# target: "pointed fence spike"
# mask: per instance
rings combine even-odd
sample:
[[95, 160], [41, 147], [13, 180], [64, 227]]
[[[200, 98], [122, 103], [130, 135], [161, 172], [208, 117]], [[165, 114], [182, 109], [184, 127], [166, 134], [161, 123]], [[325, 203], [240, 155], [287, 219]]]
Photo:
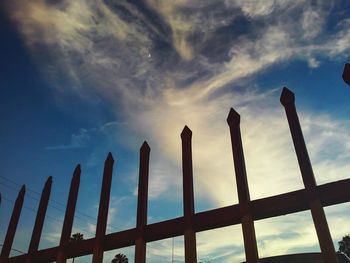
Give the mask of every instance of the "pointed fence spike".
[[295, 103], [295, 96], [293, 92], [286, 87], [284, 87], [281, 94], [280, 99], [280, 101], [283, 106], [290, 105], [291, 105]]
[[234, 125], [239, 125], [240, 123], [240, 114], [232, 108], [231, 108], [228, 115], [227, 120], [227, 122], [229, 126]]
[[26, 188], [25, 184], [23, 184], [21, 188], [17, 197], [17, 200], [21, 198], [22, 199], [23, 198], [25, 194]]
[[147, 209], [148, 193], [148, 189], [149, 167], [149, 157], [150, 149], [147, 143], [145, 142], [141, 148], [140, 154], [139, 173], [138, 195], [137, 214], [137, 228], [143, 228], [147, 223]]
[[181, 138], [183, 139], [187, 138], [191, 138], [192, 136], [192, 132], [190, 128], [186, 125], [185, 125], [181, 133]]
[[92, 261], [94, 263], [99, 263], [103, 261], [104, 243], [107, 225], [108, 212], [109, 208], [110, 194], [112, 177], [113, 173], [113, 167], [114, 161], [113, 157], [110, 152], [107, 157], [105, 162], [103, 175], [102, 184], [100, 195], [100, 199], [98, 213], [95, 238], [94, 243]]
[[38, 250], [40, 239], [42, 232], [44, 222], [48, 204], [51, 191], [52, 181], [52, 176], [49, 176], [45, 183], [44, 188], [43, 188], [38, 209], [32, 234], [29, 247], [28, 253], [29, 258], [29, 262], [31, 262], [33, 254]]
[[148, 189], [149, 167], [149, 162], [150, 148], [146, 140], [142, 145], [140, 149], [139, 177], [138, 191], [137, 212], [136, 228], [137, 230], [137, 237], [135, 241], [135, 262], [142, 263], [146, 263], [146, 244], [144, 234], [144, 230], [147, 223], [147, 216], [148, 194]]
[[249, 208], [250, 204], [250, 197], [245, 164], [243, 147], [240, 128], [240, 116], [232, 107], [227, 118], [227, 122], [229, 126], [231, 139], [231, 143], [235, 173], [237, 187], [237, 191], [239, 203], [239, 207], [241, 215], [241, 222], [246, 259], [247, 262], [258, 262], [258, 248], [257, 250], [255, 231], [254, 222], [252, 218], [251, 212]]
[[150, 152], [150, 147], [147, 142], [148, 141], [144, 141], [140, 149], [140, 152]]
[[343, 72], [342, 77], [345, 83], [348, 83], [346, 84], [350, 85], [350, 64], [348, 63], [346, 63], [344, 67], [344, 71]]
[[52, 176], [49, 176], [47, 179], [43, 188], [43, 191], [47, 190], [45, 191], [49, 190], [50, 187], [51, 189], [52, 181]]
[[74, 172], [73, 173], [74, 175], [80, 173], [81, 171], [81, 166], [79, 163], [75, 168]]
[[49, 176], [47, 179], [43, 188], [43, 192], [44, 190], [44, 189], [48, 188], [50, 186], [51, 187], [53, 179], [52, 180], [52, 176]]
[[114, 160], [113, 156], [111, 152], [109, 152], [105, 161], [105, 163], [113, 163], [114, 161]]
[[7, 230], [0, 257], [0, 262], [7, 262], [7, 261], [9, 257], [14, 238], [16, 231], [23, 204], [25, 192], [25, 185], [23, 185], [20, 190], [16, 199], [11, 217], [9, 225]]
[[25, 193], [26, 189], [25, 185], [22, 185], [20, 192], [18, 196], [19, 199], [19, 197], [23, 198]]
[[193, 228], [193, 216], [195, 211], [194, 204], [193, 176], [192, 153], [192, 146], [191, 144], [192, 132], [187, 125], [183, 129], [181, 134], [182, 144], [182, 159], [183, 181], [183, 200], [184, 222], [184, 229], [185, 227], [184, 236], [184, 246], [185, 262], [197, 262], [196, 241], [196, 234]]
[[324, 263], [325, 262], [337, 262], [336, 255], [333, 243], [324, 211], [321, 201], [317, 196], [316, 186], [316, 182], [308, 153], [304, 139], [295, 105], [295, 97], [293, 92], [286, 88], [284, 88], [281, 95], [281, 102], [285, 108], [285, 110], [295, 150], [297, 156], [298, 162], [305, 188], [308, 201], [317, 235]]
[[81, 167], [79, 163], [75, 168], [73, 174], [71, 181], [71, 185], [74, 181], [80, 181], [81, 169]]
[[59, 246], [59, 248], [57, 252], [57, 256], [56, 261], [58, 263], [66, 262], [66, 260], [65, 249], [69, 241], [71, 234], [74, 216], [75, 210], [78, 194], [80, 182], [80, 172], [81, 174], [80, 164], [78, 164], [75, 169], [73, 175], [70, 186], [69, 194], [66, 209], [65, 216], [62, 229]]

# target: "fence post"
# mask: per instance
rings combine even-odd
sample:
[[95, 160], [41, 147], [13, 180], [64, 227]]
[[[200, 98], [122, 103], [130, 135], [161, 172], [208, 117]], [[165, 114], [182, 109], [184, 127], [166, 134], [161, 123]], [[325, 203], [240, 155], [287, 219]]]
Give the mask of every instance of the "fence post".
[[255, 263], [259, 260], [254, 224], [251, 213], [250, 208], [250, 197], [247, 179], [244, 155], [241, 136], [240, 125], [240, 115], [231, 107], [227, 120], [230, 130], [231, 142], [237, 188], [241, 218], [242, 227], [245, 250], [246, 260], [249, 263]]
[[92, 263], [102, 263], [103, 259], [104, 247], [104, 240], [106, 231], [108, 214], [110, 195], [111, 184], [113, 169], [114, 160], [112, 155], [113, 154], [109, 153], [105, 161], [104, 169], [103, 178], [100, 196], [99, 210], [98, 215], [97, 221], [95, 241], [93, 250], [93, 254]]
[[344, 67], [344, 71], [343, 72], [342, 77], [345, 83], [348, 83], [346, 84], [350, 85], [350, 64], [348, 63], [346, 63]]
[[28, 255], [27, 262], [31, 262], [33, 260], [33, 256], [35, 252], [37, 252], [39, 245], [40, 239], [42, 232], [45, 216], [47, 209], [48, 204], [51, 190], [52, 182], [52, 176], [49, 176], [46, 182], [42, 191], [41, 197], [37, 214], [35, 222], [28, 251]]
[[193, 179], [192, 154], [191, 140], [192, 138], [192, 132], [186, 125], [181, 133], [182, 145], [182, 162], [183, 176], [183, 180], [184, 218], [184, 231], [185, 253], [185, 263], [197, 263], [196, 244], [196, 235], [193, 226], [194, 204]]
[[62, 229], [59, 247], [56, 260], [57, 263], [62, 263], [66, 262], [66, 248], [70, 240], [75, 210], [78, 193], [80, 182], [80, 176], [81, 172], [80, 165], [76, 165], [78, 166], [75, 168], [71, 182], [68, 200], [65, 215], [64, 221]]
[[149, 165], [150, 148], [146, 141], [145, 141], [141, 147], [140, 150], [139, 178], [138, 193], [137, 219], [137, 226], [136, 226], [138, 234], [137, 238], [135, 242], [135, 263], [146, 263], [146, 243], [144, 239], [144, 230], [147, 223], [147, 213], [148, 191]]
[[337, 262], [337, 258], [324, 211], [317, 192], [315, 179], [302, 132], [295, 105], [295, 97], [293, 92], [284, 87], [280, 99], [281, 103], [285, 109], [293, 142], [299, 165], [305, 188], [307, 193], [310, 209], [318, 238], [323, 259], [325, 263], [332, 263]]
[[8, 260], [11, 249], [13, 242], [19, 219], [21, 212], [24, 200], [25, 190], [25, 185], [23, 185], [20, 190], [17, 197], [13, 210], [8, 228], [2, 249], [0, 257], [0, 263], [4, 263]]

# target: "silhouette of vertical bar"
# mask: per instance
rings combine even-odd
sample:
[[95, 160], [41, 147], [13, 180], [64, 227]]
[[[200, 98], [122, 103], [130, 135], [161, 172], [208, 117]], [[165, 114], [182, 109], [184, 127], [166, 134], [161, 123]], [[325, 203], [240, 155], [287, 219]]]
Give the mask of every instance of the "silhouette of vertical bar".
[[104, 248], [103, 246], [105, 234], [106, 233], [107, 221], [109, 205], [110, 195], [111, 184], [113, 169], [114, 160], [112, 155], [113, 154], [109, 153], [105, 161], [103, 177], [102, 186], [101, 188], [100, 199], [98, 217], [97, 221], [96, 232], [95, 242], [93, 250], [93, 256], [92, 263], [102, 263], [103, 259]]
[[343, 72], [342, 77], [345, 83], [348, 83], [346, 84], [350, 85], [350, 64], [348, 63], [346, 63], [344, 67], [344, 71]]
[[145, 141], [141, 147], [140, 150], [139, 178], [138, 195], [137, 218], [137, 226], [138, 236], [135, 243], [135, 263], [146, 263], [146, 243], [144, 239], [144, 230], [147, 223], [147, 213], [148, 191], [149, 165], [150, 148], [146, 141]]
[[233, 156], [234, 165], [236, 180], [240, 211], [245, 250], [246, 260], [248, 263], [253, 262], [258, 262], [258, 252], [255, 232], [254, 223], [251, 214], [249, 205], [250, 197], [247, 179], [244, 155], [241, 136], [240, 125], [240, 115], [231, 107], [227, 120], [230, 129], [231, 141]]
[[38, 210], [32, 234], [28, 252], [28, 261], [26, 262], [31, 262], [31, 258], [36, 251], [38, 250], [40, 239], [42, 232], [45, 216], [47, 209], [48, 204], [51, 190], [52, 182], [52, 178], [53, 177], [49, 176], [45, 184], [42, 192]]
[[305, 188], [308, 194], [310, 208], [321, 250], [323, 259], [325, 263], [337, 262], [337, 258], [324, 211], [316, 192], [316, 183], [311, 164], [308, 154], [301, 128], [295, 105], [295, 97], [293, 92], [284, 87], [280, 99], [282, 105], [284, 106], [288, 121], [291, 134], [299, 165]]
[[80, 165], [77, 165], [77, 166], [74, 171], [73, 176], [71, 181], [69, 195], [66, 209], [64, 221], [62, 229], [59, 247], [56, 260], [57, 263], [61, 263], [66, 262], [66, 251], [65, 251], [70, 239], [72, 228], [75, 210], [80, 182], [80, 178], [81, 170]]
[[182, 145], [182, 158], [183, 180], [183, 186], [184, 212], [185, 228], [184, 232], [185, 252], [185, 263], [197, 263], [196, 244], [196, 235], [192, 225], [193, 221], [194, 209], [194, 203], [193, 180], [192, 153], [191, 138], [192, 140], [192, 132], [186, 125], [181, 133]]
[[3, 263], [7, 262], [10, 253], [14, 238], [18, 223], [22, 208], [24, 199], [25, 191], [25, 185], [23, 185], [20, 190], [17, 197], [13, 210], [10, 221], [7, 231], [5, 239], [3, 245], [0, 258], [0, 262]]

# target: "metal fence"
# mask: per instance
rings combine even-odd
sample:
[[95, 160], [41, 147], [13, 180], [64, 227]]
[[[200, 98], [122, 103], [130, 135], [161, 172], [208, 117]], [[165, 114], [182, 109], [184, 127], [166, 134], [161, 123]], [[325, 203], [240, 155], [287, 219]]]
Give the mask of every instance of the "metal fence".
[[182, 146], [183, 191], [183, 216], [157, 223], [147, 224], [148, 183], [150, 146], [145, 141], [140, 149], [137, 219], [135, 228], [106, 235], [106, 230], [113, 166], [114, 160], [110, 152], [105, 162], [95, 237], [77, 242], [70, 242], [72, 227], [80, 180], [80, 166], [78, 165], [73, 174], [59, 246], [38, 250], [42, 230], [51, 190], [52, 178], [48, 178], [43, 190], [27, 255], [26, 254], [9, 258], [11, 248], [22, 208], [25, 192], [25, 185], [21, 189], [16, 200], [1, 253], [0, 262], [65, 262], [69, 258], [92, 254], [92, 263], [102, 262], [104, 251], [135, 245], [135, 262], [142, 263], [146, 261], [146, 244], [149, 242], [184, 235], [185, 263], [197, 263], [196, 242], [196, 232], [208, 230], [232, 225], [241, 224], [246, 258], [246, 262], [258, 262], [259, 258], [253, 221], [307, 210], [311, 211], [312, 216], [324, 262], [329, 263], [337, 262], [336, 255], [323, 207], [350, 201], [350, 179], [342, 180], [321, 185], [316, 185], [315, 179], [304, 140], [295, 105], [295, 96], [288, 88], [283, 88], [280, 100], [285, 109], [305, 189], [295, 191], [260, 199], [250, 200], [240, 128], [240, 115], [231, 107], [227, 120], [230, 132], [239, 203], [221, 208], [195, 213], [194, 204], [191, 131], [186, 125], [181, 134]]

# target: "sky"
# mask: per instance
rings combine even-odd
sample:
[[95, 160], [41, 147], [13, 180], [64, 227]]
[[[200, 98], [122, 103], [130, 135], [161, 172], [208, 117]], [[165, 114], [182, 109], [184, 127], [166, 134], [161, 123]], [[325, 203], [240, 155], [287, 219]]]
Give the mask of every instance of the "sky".
[[[82, 232], [87, 239], [94, 236], [104, 161], [110, 151], [115, 159], [107, 233], [135, 227], [136, 219], [139, 149], [145, 139], [151, 147], [150, 167], [148, 224], [182, 216], [181, 131], [186, 124], [192, 130], [195, 204], [196, 212], [238, 203], [228, 126], [226, 120], [230, 106], [240, 113], [242, 136], [251, 200], [304, 188], [284, 111], [278, 100], [284, 85], [295, 93], [298, 113], [318, 185], [349, 177], [350, 162], [350, 87], [341, 80], [344, 64], [350, 62], [350, 2], [345, 0], [332, 1], [282, 0], [253, 1], [235, 0], [198, 1], [194, 0], [131, 0], [127, 1], [107, 0], [3, 0], [0, 5], [0, 117], [0, 190], [2, 197], [0, 212], [0, 244], [3, 242], [14, 200], [21, 185], [26, 184], [28, 190], [13, 246], [12, 256], [27, 251], [41, 191], [48, 176], [53, 176], [53, 186], [40, 246], [44, 248], [58, 245], [71, 176], [78, 162], [83, 168], [73, 232]], [[306, 211], [255, 222], [259, 256], [264, 257], [284, 254], [320, 251], [310, 212]], [[197, 255], [202, 262], [241, 262], [245, 260], [241, 227], [235, 226], [197, 233]], [[183, 236], [147, 244], [147, 262], [184, 262]], [[325, 209], [335, 247], [342, 236], [350, 232], [350, 204], [340, 204]], [[133, 261], [134, 247], [105, 252], [104, 262], [109, 262], [116, 253], [124, 253]], [[92, 257], [83, 257], [75, 262], [89, 262]]]

